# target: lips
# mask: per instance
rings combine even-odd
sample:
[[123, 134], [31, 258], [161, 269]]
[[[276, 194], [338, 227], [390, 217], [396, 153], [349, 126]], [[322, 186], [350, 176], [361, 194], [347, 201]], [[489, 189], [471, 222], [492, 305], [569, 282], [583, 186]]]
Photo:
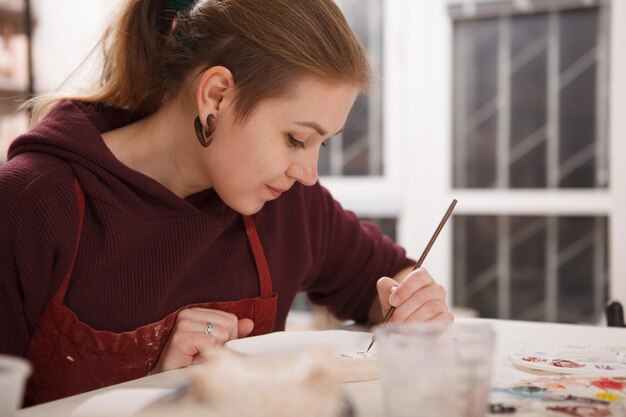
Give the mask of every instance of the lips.
[[287, 191], [287, 189], [283, 189], [272, 187], [268, 185], [266, 185], [266, 186], [273, 198], [278, 198], [283, 192]]

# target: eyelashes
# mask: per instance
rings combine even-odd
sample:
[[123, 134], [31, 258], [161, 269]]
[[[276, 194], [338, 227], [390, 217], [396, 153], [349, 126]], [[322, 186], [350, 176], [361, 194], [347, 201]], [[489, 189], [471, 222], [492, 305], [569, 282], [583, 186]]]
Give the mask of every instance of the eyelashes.
[[[306, 146], [304, 142], [298, 140], [293, 136], [291, 134], [287, 134], [287, 137], [289, 144], [295, 148], [300, 149], [305, 149]], [[326, 147], [326, 145], [325, 141], [321, 143], [321, 147]]]
[[290, 134], [288, 134], [287, 137], [290, 145], [296, 148], [300, 149], [304, 149], [305, 147], [305, 143], [296, 139]]

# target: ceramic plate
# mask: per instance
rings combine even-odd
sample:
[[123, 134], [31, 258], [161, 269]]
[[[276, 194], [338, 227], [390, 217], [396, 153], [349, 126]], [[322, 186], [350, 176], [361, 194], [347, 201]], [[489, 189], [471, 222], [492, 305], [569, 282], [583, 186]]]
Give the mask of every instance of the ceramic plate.
[[327, 331], [299, 331], [277, 332], [264, 335], [232, 340], [227, 342], [226, 346], [233, 350], [244, 354], [263, 355], [275, 355], [296, 353], [321, 347], [330, 348], [336, 353], [336, 368], [341, 382], [346, 382], [370, 380], [378, 378], [378, 369], [376, 355], [376, 343], [368, 353], [364, 353], [372, 340], [372, 333], [337, 330]]
[[538, 347], [528, 347], [509, 357], [511, 362], [520, 367], [562, 374], [593, 375], [600, 375], [613, 376], [626, 374], [626, 346], [616, 347], [585, 345], [569, 345], [563, 346], [547, 345]]

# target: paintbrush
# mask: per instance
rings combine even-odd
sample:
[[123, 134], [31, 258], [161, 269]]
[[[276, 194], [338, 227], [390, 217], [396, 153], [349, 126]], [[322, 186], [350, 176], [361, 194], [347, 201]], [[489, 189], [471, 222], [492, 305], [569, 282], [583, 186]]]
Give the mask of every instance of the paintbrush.
[[[443, 217], [438, 226], [420, 257], [414, 266], [413, 271], [421, 267], [425, 259], [437, 238], [447, 221], [451, 215], [458, 200], [453, 199], [449, 207]], [[386, 314], [383, 319], [382, 324], [386, 324], [391, 318], [396, 308], [397, 307], [391, 306]], [[372, 339], [366, 351], [368, 353], [375, 341], [375, 336], [372, 336]]]

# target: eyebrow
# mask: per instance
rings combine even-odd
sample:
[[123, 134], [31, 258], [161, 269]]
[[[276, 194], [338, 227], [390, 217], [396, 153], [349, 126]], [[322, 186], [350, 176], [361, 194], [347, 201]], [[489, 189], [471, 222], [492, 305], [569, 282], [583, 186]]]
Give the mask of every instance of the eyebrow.
[[[301, 121], [294, 122], [301, 126], [308, 127], [313, 129], [321, 136], [325, 136], [328, 134], [327, 133], [319, 124], [315, 122]], [[333, 136], [338, 134], [342, 132], [344, 128], [342, 128], [333, 135]]]

